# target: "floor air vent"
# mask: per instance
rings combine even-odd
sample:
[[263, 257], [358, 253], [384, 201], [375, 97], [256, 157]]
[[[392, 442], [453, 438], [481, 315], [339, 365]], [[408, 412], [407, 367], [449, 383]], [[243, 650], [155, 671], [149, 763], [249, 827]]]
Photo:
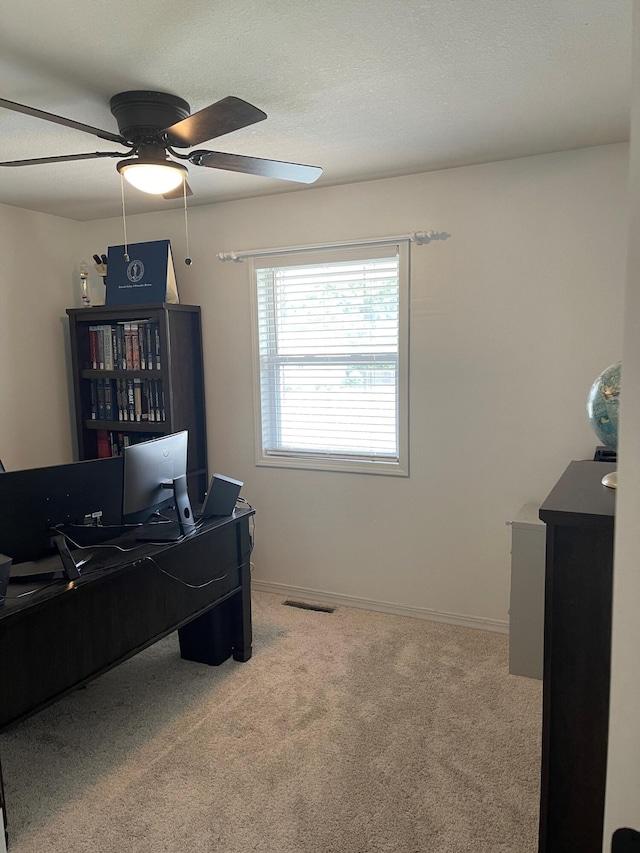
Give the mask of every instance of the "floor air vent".
[[327, 613], [332, 613], [335, 611], [335, 607], [290, 600], [283, 601], [284, 605], [301, 609]]

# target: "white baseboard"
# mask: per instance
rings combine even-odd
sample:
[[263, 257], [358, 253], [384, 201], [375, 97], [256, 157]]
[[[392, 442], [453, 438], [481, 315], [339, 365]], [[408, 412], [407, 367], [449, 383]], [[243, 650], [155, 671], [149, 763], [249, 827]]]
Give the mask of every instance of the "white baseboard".
[[508, 634], [508, 621], [504, 621], [438, 611], [433, 609], [411, 606], [340, 594], [323, 592], [316, 590], [257, 580], [252, 578], [251, 585], [254, 590], [272, 593], [288, 598], [337, 606], [345, 606], [444, 623], [470, 628]]

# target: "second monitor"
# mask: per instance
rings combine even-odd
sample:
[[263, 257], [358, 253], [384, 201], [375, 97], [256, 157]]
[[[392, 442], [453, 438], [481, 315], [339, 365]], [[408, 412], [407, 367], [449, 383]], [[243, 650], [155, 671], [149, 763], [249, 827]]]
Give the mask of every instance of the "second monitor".
[[173, 541], [194, 531], [195, 524], [187, 490], [187, 464], [188, 432], [184, 431], [124, 447], [123, 524], [146, 524], [153, 516], [174, 505], [178, 516], [178, 527], [164, 523], [152, 525], [140, 535], [152, 541]]

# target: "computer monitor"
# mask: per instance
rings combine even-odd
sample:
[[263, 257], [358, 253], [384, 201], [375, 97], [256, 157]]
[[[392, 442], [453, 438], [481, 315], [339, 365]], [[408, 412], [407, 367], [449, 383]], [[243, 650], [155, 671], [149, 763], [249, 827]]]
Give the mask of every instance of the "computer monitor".
[[[114, 528], [120, 529], [121, 519], [123, 476], [122, 458], [114, 457], [29, 469], [3, 472], [0, 478], [0, 552], [12, 558], [14, 564], [40, 559], [55, 553], [57, 548], [54, 538], [57, 528], [73, 528], [72, 538], [82, 544], [91, 544], [114, 537]], [[87, 543], [83, 542], [83, 529], [91, 534]]]
[[176, 531], [164, 528], [161, 524], [155, 525], [153, 531], [146, 531], [140, 536], [155, 541], [174, 540], [193, 531], [195, 526], [188, 495], [186, 477], [187, 467], [188, 433], [186, 430], [125, 447], [123, 452], [124, 466], [124, 479], [122, 508], [124, 524], [145, 524], [155, 514], [175, 505], [180, 529]]

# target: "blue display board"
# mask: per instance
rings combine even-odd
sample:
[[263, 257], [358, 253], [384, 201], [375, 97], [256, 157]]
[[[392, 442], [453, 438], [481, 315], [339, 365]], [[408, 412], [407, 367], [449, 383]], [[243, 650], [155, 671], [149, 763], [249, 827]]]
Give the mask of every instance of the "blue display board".
[[109, 247], [106, 280], [106, 305], [127, 305], [167, 303], [178, 303], [179, 301], [170, 240], [162, 240], [132, 244], [124, 245]]

